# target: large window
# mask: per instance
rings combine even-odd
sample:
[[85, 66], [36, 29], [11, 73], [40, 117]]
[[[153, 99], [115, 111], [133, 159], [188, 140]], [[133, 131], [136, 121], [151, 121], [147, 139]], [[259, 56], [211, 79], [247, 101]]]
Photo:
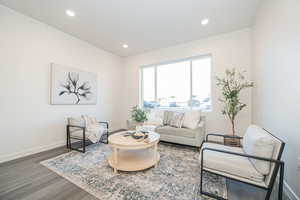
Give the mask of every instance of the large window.
[[155, 108], [155, 107], [168, 109], [173, 108], [178, 109], [192, 107], [198, 109], [211, 110], [211, 56], [201, 56], [174, 62], [170, 62], [166, 64], [160, 64], [141, 67], [141, 97], [142, 103], [145, 108]]

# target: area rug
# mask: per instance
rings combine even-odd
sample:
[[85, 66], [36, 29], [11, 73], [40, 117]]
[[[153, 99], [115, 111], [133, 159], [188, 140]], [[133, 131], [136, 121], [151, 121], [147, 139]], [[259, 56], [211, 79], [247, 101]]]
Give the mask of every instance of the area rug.
[[[96, 144], [88, 146], [85, 154], [73, 151], [45, 161], [40, 163], [89, 193], [101, 200], [207, 200], [211, 198], [199, 195], [200, 173], [200, 168], [198, 159], [199, 153], [196, 149], [177, 145], [172, 145], [164, 143], [159, 143], [159, 150], [161, 158], [157, 168], [151, 168], [143, 171], [135, 172], [118, 172], [116, 175], [108, 164], [107, 157], [111, 152], [110, 146], [103, 144]], [[203, 177], [203, 181], [204, 191], [209, 191], [225, 198], [227, 198], [226, 180], [224, 178], [215, 176], [211, 174], [205, 173]]]

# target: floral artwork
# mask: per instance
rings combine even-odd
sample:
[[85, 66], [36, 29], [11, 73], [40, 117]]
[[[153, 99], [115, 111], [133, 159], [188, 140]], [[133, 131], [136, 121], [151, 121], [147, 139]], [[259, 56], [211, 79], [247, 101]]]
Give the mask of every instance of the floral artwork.
[[51, 100], [51, 104], [96, 104], [97, 100], [97, 75], [93, 73], [81, 71], [73, 68], [64, 67], [56, 64], [52, 64], [51, 67], [52, 77]]

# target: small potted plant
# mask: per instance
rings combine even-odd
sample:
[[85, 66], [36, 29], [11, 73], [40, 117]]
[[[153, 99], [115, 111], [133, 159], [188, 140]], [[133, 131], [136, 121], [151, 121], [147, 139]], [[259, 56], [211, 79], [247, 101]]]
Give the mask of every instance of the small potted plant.
[[140, 132], [141, 128], [141, 126], [142, 126], [144, 122], [148, 120], [147, 115], [147, 111], [142, 109], [137, 106], [134, 106], [131, 111], [131, 116], [132, 120], [136, 122], [136, 132]]
[[[223, 78], [216, 77], [217, 84], [221, 89], [223, 98], [219, 99], [224, 105], [222, 112], [222, 114], [227, 116], [231, 122], [232, 136], [235, 136], [235, 120], [237, 115], [242, 109], [246, 107], [246, 104], [241, 102], [239, 96], [241, 91], [247, 88], [250, 88], [254, 86], [253, 82], [252, 82], [245, 80], [245, 77], [243, 73], [238, 71], [235, 69], [227, 69], [225, 73], [225, 77]], [[232, 139], [227, 143], [231, 143], [233, 145], [239, 145], [239, 140]]]

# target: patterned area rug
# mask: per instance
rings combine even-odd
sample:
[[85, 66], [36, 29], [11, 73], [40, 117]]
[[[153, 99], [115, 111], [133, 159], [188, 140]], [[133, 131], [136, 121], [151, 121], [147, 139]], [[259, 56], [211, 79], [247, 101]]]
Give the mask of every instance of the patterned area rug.
[[[40, 163], [101, 200], [193, 200], [205, 200], [210, 199], [199, 194], [200, 172], [198, 159], [199, 153], [196, 149], [177, 145], [172, 145], [164, 143], [159, 143], [159, 150], [161, 158], [157, 168], [151, 168], [143, 171], [135, 172], [120, 172], [116, 175], [109, 165], [106, 158], [111, 152], [110, 146], [103, 144], [96, 144], [88, 146], [85, 154], [73, 151], [45, 161]], [[204, 191], [208, 191], [227, 198], [226, 179], [210, 174], [204, 174], [203, 181]]]

